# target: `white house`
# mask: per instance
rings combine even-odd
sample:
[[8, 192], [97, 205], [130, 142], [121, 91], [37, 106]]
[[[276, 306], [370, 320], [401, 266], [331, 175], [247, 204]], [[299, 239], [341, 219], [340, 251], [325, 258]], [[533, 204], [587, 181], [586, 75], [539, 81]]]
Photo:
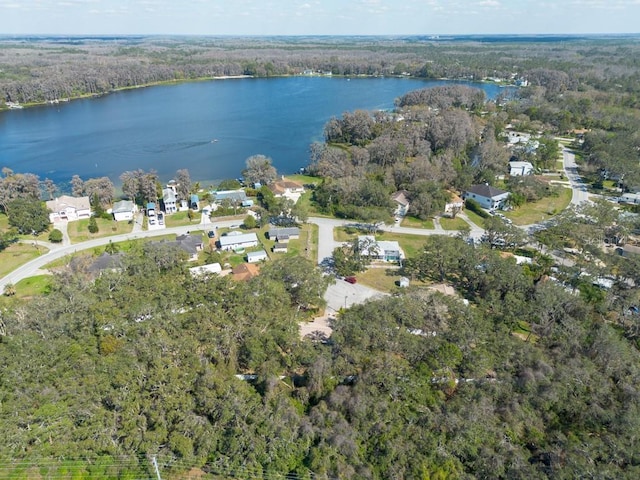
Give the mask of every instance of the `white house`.
[[111, 214], [113, 215], [115, 221], [129, 221], [133, 220], [135, 212], [135, 205], [133, 201], [124, 200], [114, 203]]
[[388, 262], [398, 262], [404, 258], [404, 254], [397, 241], [377, 241], [374, 236], [367, 235], [361, 236], [357, 238], [362, 249], [360, 253], [364, 256], [368, 256], [370, 259]]
[[258, 245], [258, 239], [256, 233], [246, 233], [248, 234], [229, 235], [221, 236], [219, 240], [220, 249], [228, 251], [237, 250], [235, 249], [253, 247]]
[[509, 174], [512, 176], [524, 176], [532, 174], [534, 171], [534, 167], [530, 162], [522, 161], [513, 161], [508, 164], [510, 169]]
[[504, 205], [510, 193], [485, 184], [471, 186], [468, 190], [464, 192], [463, 197], [465, 199], [472, 199], [479, 203], [481, 207], [489, 210], [502, 208]]
[[456, 194], [452, 194], [452, 196], [449, 200], [445, 205], [444, 213], [451, 215], [454, 211], [458, 212], [464, 209], [464, 200]]
[[391, 197], [396, 204], [396, 208], [394, 214], [399, 217], [403, 217], [407, 215], [410, 204], [408, 197], [408, 192], [405, 190], [394, 192]]
[[288, 180], [283, 177], [282, 176], [281, 180], [276, 181], [268, 185], [268, 188], [271, 190], [275, 197], [283, 197], [288, 198], [296, 202], [305, 191], [303, 185], [297, 182], [290, 180]]
[[261, 251], [249, 252], [248, 252], [246, 256], [248, 264], [249, 263], [257, 263], [263, 260], [267, 260], [268, 256], [265, 250], [259, 250]]
[[51, 222], [62, 221], [72, 221], [91, 217], [91, 211], [89, 196], [79, 197], [73, 197], [65, 195], [46, 202], [46, 206], [51, 212], [49, 216]]
[[177, 196], [176, 192], [174, 188], [166, 188], [162, 190], [164, 210], [166, 214], [172, 214], [178, 211], [177, 203]]
[[223, 271], [220, 263], [211, 263], [213, 264], [208, 264], [200, 266], [189, 268], [189, 270], [192, 276], [199, 276], [207, 274], [219, 274]]

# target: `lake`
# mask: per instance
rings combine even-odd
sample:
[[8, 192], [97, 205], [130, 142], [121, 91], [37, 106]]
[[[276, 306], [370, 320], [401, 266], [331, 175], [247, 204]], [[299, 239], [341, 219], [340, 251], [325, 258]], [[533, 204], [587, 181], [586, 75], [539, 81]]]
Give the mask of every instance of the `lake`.
[[[279, 173], [286, 174], [295, 172], [308, 164], [310, 143], [323, 140], [323, 127], [329, 119], [357, 109], [392, 109], [396, 98], [412, 90], [444, 84], [448, 82], [401, 78], [343, 78], [299, 76], [267, 79], [226, 79], [133, 89], [98, 97], [33, 108], [0, 112], [0, 167], [8, 167], [16, 172], [37, 174], [41, 179], [50, 178], [66, 191], [72, 176], [76, 173], [85, 179], [107, 175], [118, 185], [121, 172], [137, 169], [157, 171], [162, 181], [169, 181], [178, 169], [187, 168], [193, 180], [207, 186], [221, 179], [238, 177], [249, 155], [262, 154], [271, 158]], [[467, 83], [485, 90], [487, 97], [494, 98], [502, 89], [495, 85]]]

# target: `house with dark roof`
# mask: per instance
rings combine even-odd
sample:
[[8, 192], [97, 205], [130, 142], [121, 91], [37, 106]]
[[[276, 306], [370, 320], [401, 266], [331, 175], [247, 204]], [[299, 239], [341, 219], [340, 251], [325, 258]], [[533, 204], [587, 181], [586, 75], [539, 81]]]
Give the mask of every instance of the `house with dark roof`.
[[292, 239], [298, 239], [300, 235], [300, 229], [297, 227], [284, 227], [280, 228], [276, 227], [271, 227], [268, 233], [269, 239], [274, 240], [279, 243], [285, 243]]
[[487, 184], [481, 184], [479, 185], [473, 185], [463, 193], [463, 197], [465, 200], [472, 199], [476, 201], [482, 207], [489, 210], [498, 209], [502, 208], [505, 204], [506, 201], [509, 196], [509, 192], [493, 187]]
[[394, 203], [395, 201], [396, 207], [394, 214], [395, 216], [402, 217], [406, 216], [408, 212], [410, 204], [409, 198], [409, 192], [405, 190], [401, 190], [392, 194], [391, 198]]
[[110, 254], [104, 251], [92, 264], [88, 266], [87, 271], [92, 275], [96, 276], [106, 271], [118, 271], [122, 270], [124, 265], [123, 262], [124, 254], [120, 252], [114, 254]]

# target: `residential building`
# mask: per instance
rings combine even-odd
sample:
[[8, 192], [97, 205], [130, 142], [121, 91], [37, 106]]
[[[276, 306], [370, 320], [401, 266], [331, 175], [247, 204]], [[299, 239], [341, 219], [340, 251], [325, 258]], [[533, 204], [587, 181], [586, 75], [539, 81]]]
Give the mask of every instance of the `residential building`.
[[291, 200], [296, 203], [305, 190], [303, 185], [297, 182], [290, 180], [286, 180], [283, 176], [282, 179], [274, 182], [268, 185], [268, 187], [271, 191], [275, 197], [282, 197], [287, 198]]
[[175, 189], [171, 188], [166, 188], [162, 190], [163, 198], [163, 209], [166, 214], [172, 214], [178, 212], [177, 195]]
[[232, 269], [232, 279], [236, 281], [247, 281], [259, 275], [260, 267], [256, 264], [252, 264], [244, 263], [237, 266]]
[[208, 264], [200, 266], [189, 268], [190, 274], [195, 277], [196, 276], [200, 276], [208, 274], [219, 274], [223, 271], [220, 263], [211, 263], [213, 264]]
[[288, 251], [288, 247], [287, 243], [277, 243], [273, 246], [272, 251], [275, 253], [287, 253]]
[[391, 197], [396, 204], [396, 208], [394, 212], [395, 216], [399, 217], [403, 217], [407, 215], [409, 209], [410, 203], [408, 199], [409, 193], [405, 190], [394, 192]]
[[233, 204], [242, 204], [247, 201], [247, 197], [244, 190], [238, 189], [240, 190], [226, 190], [216, 191], [210, 192], [213, 198], [214, 203], [219, 205], [225, 200], [229, 200]]
[[126, 200], [115, 202], [112, 208], [112, 214], [115, 221], [129, 221], [133, 220], [136, 210], [134, 202]]
[[257, 263], [261, 261], [269, 259], [268, 258], [268, 256], [265, 250], [258, 250], [260, 251], [249, 252], [247, 253], [246, 258], [248, 263]]
[[91, 210], [90, 201], [88, 196], [78, 197], [74, 197], [63, 195], [55, 199], [46, 202], [46, 206], [50, 211], [49, 217], [51, 222], [62, 221], [73, 221], [85, 218], [89, 218], [91, 215]]
[[468, 190], [464, 192], [463, 197], [465, 199], [472, 199], [479, 203], [481, 207], [489, 210], [498, 209], [503, 207], [509, 195], [509, 192], [498, 189], [487, 184], [472, 185]]
[[248, 233], [246, 234], [239, 234], [233, 235], [229, 234], [224, 236], [221, 236], [218, 241], [221, 250], [231, 251], [243, 248], [248, 248], [258, 246], [259, 242], [257, 237], [255, 233]]
[[509, 174], [512, 176], [524, 176], [533, 174], [534, 170], [533, 166], [530, 162], [522, 161], [513, 161], [509, 163]]
[[146, 210], [148, 218], [149, 217], [155, 217], [156, 213], [156, 206], [154, 202], [148, 202], [146, 206]]
[[271, 227], [268, 233], [269, 239], [274, 240], [279, 243], [285, 243], [292, 239], [298, 239], [300, 235], [300, 229], [297, 227], [284, 227], [280, 228], [276, 227]]
[[461, 197], [456, 194], [450, 192], [451, 194], [451, 198], [445, 205], [444, 214], [452, 215], [455, 211], [456, 213], [463, 210], [464, 205], [464, 201]]
[[358, 240], [361, 247], [361, 255], [367, 256], [372, 260], [376, 260], [388, 262], [399, 262], [404, 258], [404, 254], [397, 241], [384, 241], [376, 240], [374, 236], [368, 235], [363, 236], [359, 236]]

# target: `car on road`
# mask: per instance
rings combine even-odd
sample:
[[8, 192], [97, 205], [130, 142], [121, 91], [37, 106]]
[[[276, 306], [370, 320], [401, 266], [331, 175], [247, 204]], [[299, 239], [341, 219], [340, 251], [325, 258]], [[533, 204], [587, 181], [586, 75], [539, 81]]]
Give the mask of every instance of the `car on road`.
[[356, 277], [352, 276], [346, 276], [344, 280], [349, 283], [352, 284], [358, 283]]

